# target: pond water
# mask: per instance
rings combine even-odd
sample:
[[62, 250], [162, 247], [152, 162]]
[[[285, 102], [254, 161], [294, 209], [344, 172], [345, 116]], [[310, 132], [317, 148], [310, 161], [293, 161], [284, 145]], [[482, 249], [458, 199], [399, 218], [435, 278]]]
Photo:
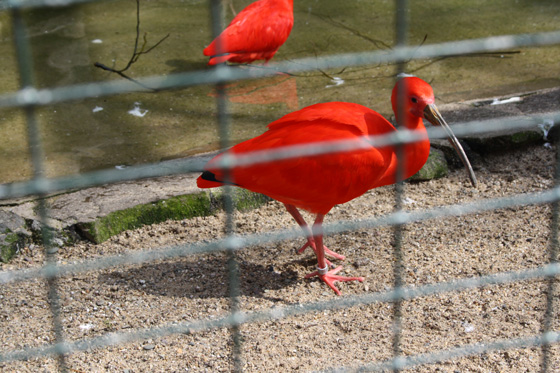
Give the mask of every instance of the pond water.
[[[46, 173], [51, 177], [177, 158], [216, 149], [219, 141], [216, 123], [215, 95], [213, 86], [198, 86], [177, 90], [154, 93], [138, 93], [84, 100], [40, 108], [38, 114], [44, 143]], [[125, 67], [133, 51], [136, 22], [136, 3], [132, 0], [118, 0], [82, 4], [65, 8], [31, 10], [25, 13], [33, 52], [36, 85], [41, 88], [120, 79], [117, 75], [94, 67], [95, 61], [117, 68]], [[389, 97], [394, 81], [395, 67], [385, 65], [350, 68], [323, 73], [319, 71], [292, 76], [281, 76], [254, 81], [238, 82], [228, 85], [233, 141], [238, 142], [262, 133], [267, 124], [285, 114], [311, 104], [335, 100], [355, 102], [371, 107], [386, 116], [391, 116]], [[514, 54], [475, 56], [417, 61], [408, 64], [408, 70], [432, 83], [439, 103], [515, 93], [560, 85], [560, 46], [541, 48], [525, 48]], [[394, 44], [394, 0], [349, 1], [329, 0], [294, 0], [295, 25], [289, 38], [272, 61], [383, 49]], [[560, 30], [560, 0], [434, 0], [430, 1], [411, 1], [409, 44], [427, 43], [510, 34]], [[158, 47], [141, 57], [127, 72], [131, 78], [206, 69], [207, 58], [201, 52], [211, 40], [208, 2], [201, 0], [141, 1], [141, 32], [146, 34], [148, 47], [170, 34]], [[31, 176], [27, 145], [26, 126], [20, 109], [0, 110], [0, 183], [24, 180]], [[19, 86], [9, 12], [0, 13], [0, 39], [1, 93], [17, 90]], [[232, 18], [232, 9], [239, 12], [250, 0], [224, 0], [227, 21]]]

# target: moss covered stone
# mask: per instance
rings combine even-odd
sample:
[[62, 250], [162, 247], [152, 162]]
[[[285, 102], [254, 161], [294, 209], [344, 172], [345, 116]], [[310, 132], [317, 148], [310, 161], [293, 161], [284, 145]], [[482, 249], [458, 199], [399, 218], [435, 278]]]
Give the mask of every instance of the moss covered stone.
[[0, 262], [6, 263], [14, 257], [20, 247], [20, 244], [22, 244], [20, 237], [17, 234], [10, 231], [6, 231], [5, 233], [0, 234]]
[[77, 227], [81, 232], [85, 236], [92, 241], [98, 243], [102, 242], [113, 236], [126, 230], [138, 228], [142, 226], [161, 222], [172, 219], [177, 220], [189, 218], [196, 216], [203, 216], [211, 214], [208, 197], [205, 193], [196, 194], [179, 196], [168, 199], [146, 204], [139, 205], [123, 210], [116, 211], [90, 222], [78, 223]]
[[[257, 208], [272, 199], [264, 195], [240, 188], [236, 187], [230, 187], [230, 190], [229, 194], [236, 209], [240, 211], [248, 211]], [[225, 188], [219, 188], [209, 189], [207, 192], [211, 200], [213, 209], [225, 209]]]
[[[96, 243], [100, 243], [121, 232], [143, 226], [162, 222], [168, 220], [179, 220], [191, 218], [197, 216], [207, 216], [224, 207], [224, 191], [220, 188], [194, 194], [178, 196], [146, 204], [139, 205], [123, 210], [116, 211], [90, 222], [78, 223], [75, 227], [87, 238]], [[237, 209], [246, 210], [260, 206], [268, 200], [265, 196], [237, 188], [232, 188], [231, 195]]]
[[18, 251], [26, 245], [30, 240], [31, 234], [27, 229], [26, 221], [21, 217], [14, 213], [7, 211], [0, 210], [0, 262], [4, 262], [6, 263], [16, 255]]
[[448, 173], [448, 165], [444, 154], [442, 150], [431, 148], [429, 157], [424, 166], [414, 175], [409, 179], [415, 181], [422, 181], [440, 178], [446, 176]]

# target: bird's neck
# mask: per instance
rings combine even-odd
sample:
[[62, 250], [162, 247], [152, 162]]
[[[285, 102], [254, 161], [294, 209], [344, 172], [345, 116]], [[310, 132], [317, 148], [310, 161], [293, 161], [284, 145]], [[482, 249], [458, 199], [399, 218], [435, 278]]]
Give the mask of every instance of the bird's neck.
[[405, 179], [410, 177], [417, 173], [423, 166], [426, 162], [429, 155], [430, 148], [430, 144], [426, 129], [421, 118], [412, 116], [407, 119], [405, 123], [401, 128], [405, 128], [411, 131], [415, 131], [416, 135], [424, 136], [424, 138], [418, 141], [411, 143], [404, 144], [405, 164], [405, 174], [403, 175]]

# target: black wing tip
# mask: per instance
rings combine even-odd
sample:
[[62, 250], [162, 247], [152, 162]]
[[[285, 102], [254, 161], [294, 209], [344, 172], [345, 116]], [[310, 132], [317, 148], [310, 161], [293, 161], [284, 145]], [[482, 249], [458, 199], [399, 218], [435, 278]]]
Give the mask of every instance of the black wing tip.
[[213, 172], [209, 171], [206, 170], [205, 172], [204, 170], [200, 177], [201, 178], [204, 180], [213, 182], [220, 183], [226, 185], [230, 185], [237, 186], [237, 184], [231, 182], [227, 182], [222, 180], [217, 179], [215, 174]]
[[200, 176], [203, 180], [217, 182], [221, 182], [221, 181], [216, 179], [216, 175], [213, 173], [209, 171], [204, 171]]

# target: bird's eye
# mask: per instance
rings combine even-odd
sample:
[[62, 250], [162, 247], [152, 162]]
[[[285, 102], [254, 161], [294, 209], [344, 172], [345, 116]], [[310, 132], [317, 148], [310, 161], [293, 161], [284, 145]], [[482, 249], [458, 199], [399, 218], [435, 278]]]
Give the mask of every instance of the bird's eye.
[[413, 97], [411, 99], [412, 104], [413, 103], [417, 103], [418, 102], [417, 98]]

